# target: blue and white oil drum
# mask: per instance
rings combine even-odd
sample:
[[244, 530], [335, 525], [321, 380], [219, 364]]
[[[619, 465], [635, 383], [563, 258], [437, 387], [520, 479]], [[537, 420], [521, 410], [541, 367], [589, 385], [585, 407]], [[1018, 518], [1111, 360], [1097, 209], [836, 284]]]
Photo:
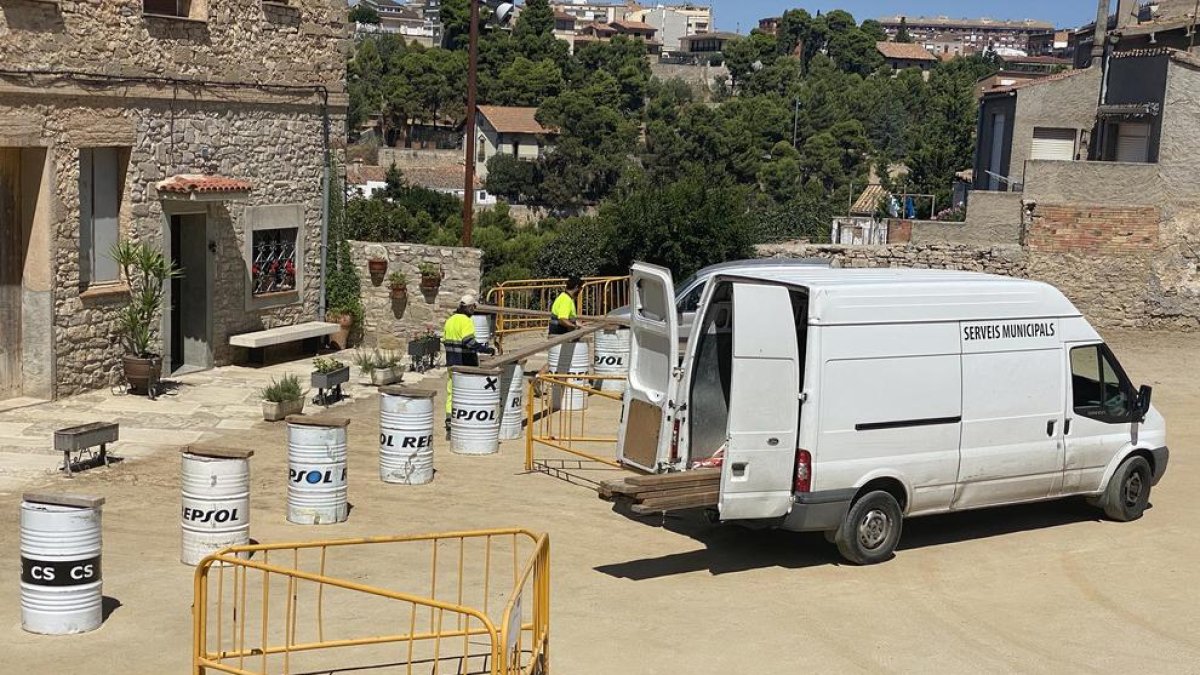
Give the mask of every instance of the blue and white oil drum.
[[288, 438], [288, 460], [287, 521], [299, 524], [331, 524], [345, 521], [348, 515], [347, 428], [350, 419], [326, 416], [293, 415], [287, 418]]

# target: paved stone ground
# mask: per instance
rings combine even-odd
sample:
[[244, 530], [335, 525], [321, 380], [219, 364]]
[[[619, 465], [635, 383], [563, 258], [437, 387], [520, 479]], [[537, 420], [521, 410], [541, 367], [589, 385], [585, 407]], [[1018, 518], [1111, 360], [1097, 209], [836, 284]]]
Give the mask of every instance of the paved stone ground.
[[[228, 366], [168, 379], [168, 390], [155, 400], [117, 391], [101, 391], [0, 411], [0, 494], [11, 493], [32, 482], [38, 482], [57, 473], [63, 456], [52, 450], [55, 429], [96, 421], [120, 423], [120, 441], [109, 448], [113, 454], [127, 461], [137, 461], [164, 450], [174, 450], [184, 445], [213, 439], [226, 432], [251, 429], [263, 422], [259, 391], [273, 379], [292, 372], [306, 383], [312, 368], [308, 358], [261, 367]], [[351, 381], [342, 387], [347, 399], [330, 407], [335, 410], [355, 400], [375, 396], [375, 388], [360, 383], [358, 369], [352, 366]], [[351, 363], [353, 349], [331, 355], [346, 363]], [[311, 391], [304, 407], [307, 414], [321, 410], [312, 400]], [[404, 382], [413, 382], [422, 378], [422, 374], [406, 373]], [[429, 377], [442, 377], [445, 371], [436, 370], [428, 372]]]

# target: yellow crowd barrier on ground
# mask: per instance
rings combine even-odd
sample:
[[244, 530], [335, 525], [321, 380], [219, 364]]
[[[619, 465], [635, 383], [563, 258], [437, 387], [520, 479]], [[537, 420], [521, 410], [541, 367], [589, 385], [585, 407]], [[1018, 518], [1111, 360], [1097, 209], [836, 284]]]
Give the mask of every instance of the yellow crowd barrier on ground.
[[[526, 470], [548, 473], [572, 482], [579, 481], [598, 487], [600, 480], [613, 477], [609, 471], [622, 468], [617, 459], [617, 437], [615, 433], [620, 420], [620, 405], [623, 393], [599, 390], [599, 383], [605, 380], [623, 380], [625, 375], [569, 374], [536, 374], [530, 382], [526, 400]], [[588, 405], [579, 410], [557, 409], [553, 390], [557, 387], [566, 390], [584, 391], [589, 397]], [[549, 449], [568, 456], [537, 456], [538, 449]], [[595, 405], [601, 400], [617, 401], [616, 407]]]
[[[514, 280], [499, 284], [488, 291], [486, 298], [488, 304], [506, 308], [549, 311], [554, 300], [564, 288], [566, 278]], [[577, 310], [580, 315], [599, 317], [628, 304], [629, 292], [629, 276], [615, 276], [611, 277], [585, 277], [577, 302]], [[548, 326], [548, 318], [538, 317], [520, 317], [499, 313], [496, 319], [495, 338], [501, 346], [505, 336], [522, 332], [546, 330]]]
[[432, 675], [546, 675], [549, 671], [549, 550], [548, 537], [515, 528], [448, 533], [229, 547], [201, 561], [194, 576], [192, 674], [393, 673]]

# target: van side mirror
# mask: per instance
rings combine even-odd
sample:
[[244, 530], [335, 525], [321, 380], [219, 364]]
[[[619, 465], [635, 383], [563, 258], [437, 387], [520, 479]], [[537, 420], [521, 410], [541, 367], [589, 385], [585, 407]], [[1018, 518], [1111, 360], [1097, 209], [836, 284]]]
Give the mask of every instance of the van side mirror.
[[1138, 390], [1135, 408], [1135, 414], [1137, 421], [1142, 422], [1148, 413], [1151, 405], [1152, 391], [1152, 387], [1143, 384]]

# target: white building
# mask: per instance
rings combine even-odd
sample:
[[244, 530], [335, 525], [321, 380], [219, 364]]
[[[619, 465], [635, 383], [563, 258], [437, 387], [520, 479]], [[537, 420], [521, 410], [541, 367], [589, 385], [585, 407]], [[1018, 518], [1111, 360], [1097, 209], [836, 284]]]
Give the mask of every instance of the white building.
[[510, 154], [520, 159], [537, 160], [550, 147], [557, 132], [540, 124], [535, 117], [537, 109], [532, 107], [478, 106], [476, 149], [476, 176], [486, 177], [487, 171], [486, 164], [488, 159], [497, 154]]
[[667, 52], [676, 52], [680, 50], [682, 38], [689, 36], [706, 33], [712, 30], [712, 10], [710, 6], [687, 4], [659, 5], [630, 12], [626, 18], [633, 21], [639, 21], [653, 26], [657, 29], [656, 38], [662, 45], [662, 49]]

